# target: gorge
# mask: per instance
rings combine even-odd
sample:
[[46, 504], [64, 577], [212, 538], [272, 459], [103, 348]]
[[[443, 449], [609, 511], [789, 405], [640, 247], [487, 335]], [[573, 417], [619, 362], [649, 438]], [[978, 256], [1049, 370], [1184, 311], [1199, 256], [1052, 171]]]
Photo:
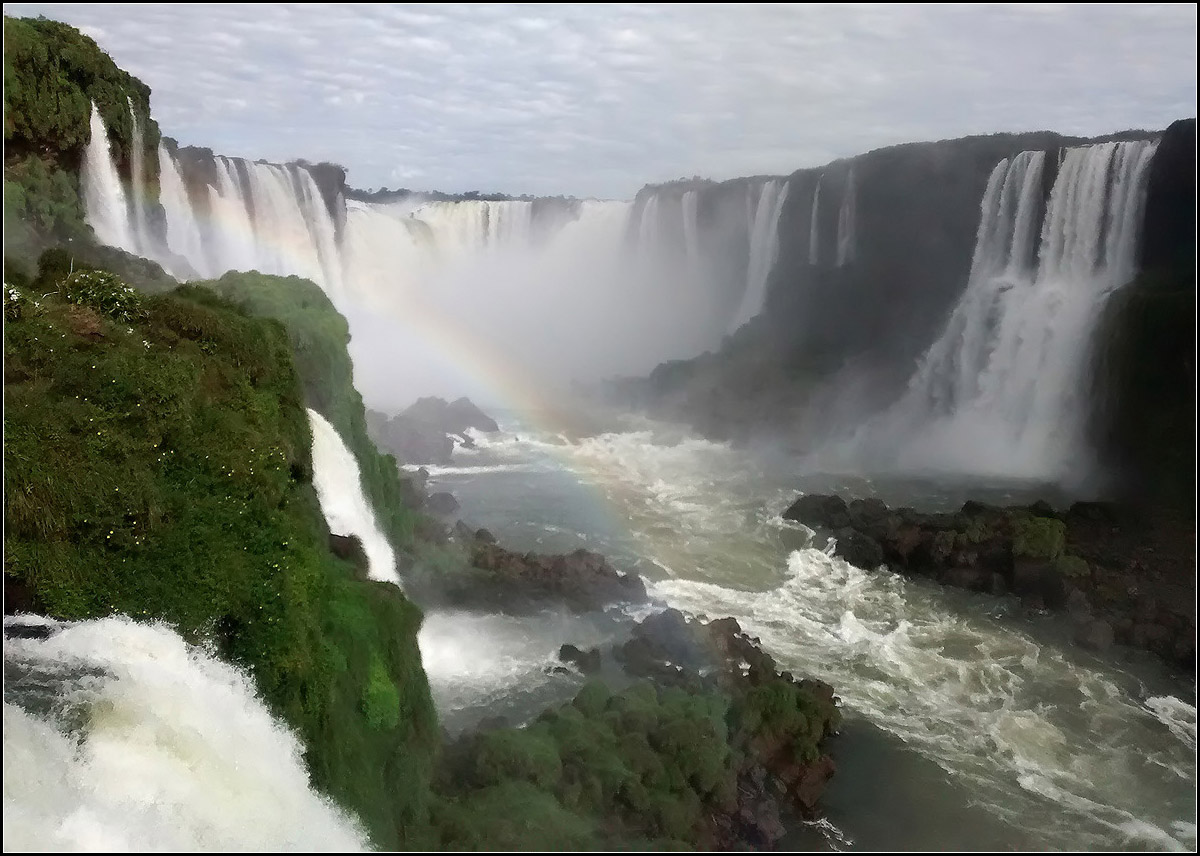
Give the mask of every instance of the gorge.
[[[150, 116], [150, 92], [77, 31], [51, 21], [6, 18], [6, 84], [86, 54], [87, 74], [64, 73], [61, 95], [14, 94], [6, 152], [5, 846], [363, 849], [797, 848], [802, 849], [1195, 848], [1195, 746], [1194, 555], [1195, 120], [1087, 139], [1037, 131], [893, 146], [787, 174], [646, 184], [631, 201], [352, 189], [338, 164], [256, 161], [177, 143]], [[480, 420], [440, 432], [438, 459], [418, 460], [371, 423], [442, 394]], [[790, 512], [797, 495], [845, 497], [832, 522]], [[424, 491], [450, 492], [461, 508], [433, 515]], [[59, 117], [69, 136], [24, 118], [42, 110]]]

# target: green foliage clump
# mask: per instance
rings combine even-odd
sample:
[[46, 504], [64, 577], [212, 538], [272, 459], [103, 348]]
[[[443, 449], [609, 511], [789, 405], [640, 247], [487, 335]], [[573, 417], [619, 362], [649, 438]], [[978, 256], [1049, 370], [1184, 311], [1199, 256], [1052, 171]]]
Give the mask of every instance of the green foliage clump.
[[[132, 120], [128, 109], [131, 101], [137, 113], [147, 152], [155, 152], [161, 135], [149, 111], [150, 88], [122, 69], [89, 37], [67, 24], [42, 18], [12, 18], [4, 16], [4, 100], [6, 153], [36, 153], [73, 167], [90, 138], [91, 105], [94, 101], [106, 125], [115, 154], [121, 161], [127, 160], [132, 142]], [[147, 157], [147, 167], [151, 169], [155, 159]]]
[[[712, 845], [709, 817], [736, 809], [738, 772], [744, 762], [762, 749], [770, 758], [793, 750], [796, 759], [809, 763], [819, 757], [818, 742], [841, 721], [832, 700], [823, 701], [803, 686], [776, 677], [733, 697], [714, 689], [656, 688], [651, 682], [638, 682], [614, 694], [602, 681], [589, 681], [571, 703], [544, 712], [532, 725], [522, 729], [503, 728], [462, 738], [449, 746], [439, 770], [434, 815], [439, 838], [435, 845], [446, 848], [531, 849], [552, 845], [539, 831], [542, 822], [586, 836], [590, 848], [619, 849], [636, 840], [643, 849], [687, 849]], [[519, 786], [523, 801], [496, 801], [497, 788]]]
[[71, 274], [61, 283], [62, 298], [67, 302], [79, 305], [86, 305], [115, 320], [128, 323], [143, 317], [146, 313], [143, 295], [127, 285], [116, 275], [105, 271], [81, 270]]
[[302, 736], [314, 784], [360, 816], [381, 848], [416, 842], [427, 827], [428, 783], [438, 739], [434, 712], [415, 639], [422, 615], [394, 585], [356, 580], [349, 565], [334, 557], [311, 480], [311, 436], [288, 334], [278, 322], [250, 317], [206, 289], [183, 288], [176, 294], [140, 296], [142, 312], [116, 319], [51, 293], [37, 310], [5, 323], [5, 595], [25, 593], [26, 607], [65, 620], [117, 614], [165, 620], [191, 641], [213, 644], [222, 656], [250, 671], [265, 702]]
[[1062, 577], [1078, 579], [1090, 576], [1090, 568], [1086, 560], [1080, 557], [1071, 555], [1062, 555], [1054, 562], [1054, 567]]
[[1061, 520], [1014, 512], [1010, 518], [1013, 541], [1013, 554], [1018, 557], [1053, 560], [1064, 552], [1066, 541], [1066, 526]]
[[368, 679], [363, 691], [363, 709], [368, 721], [373, 728], [382, 729], [394, 728], [398, 722], [400, 709], [400, 698], [398, 689], [391, 679], [386, 666], [378, 655], [373, 655], [370, 661]]

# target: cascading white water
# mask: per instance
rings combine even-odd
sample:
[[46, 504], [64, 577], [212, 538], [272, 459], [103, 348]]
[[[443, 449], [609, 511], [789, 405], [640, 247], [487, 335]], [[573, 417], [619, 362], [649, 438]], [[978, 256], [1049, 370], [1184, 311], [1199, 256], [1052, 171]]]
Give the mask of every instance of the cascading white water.
[[811, 266], [819, 263], [819, 205], [821, 185], [823, 180], [823, 174], [818, 177], [813, 196], [810, 223], [808, 262]]
[[700, 244], [698, 214], [698, 195], [696, 191], [690, 190], [684, 193], [681, 198], [682, 220], [686, 262], [688, 275], [693, 278], [699, 274], [700, 268]]
[[750, 224], [750, 247], [745, 290], [737, 312], [728, 330], [732, 332], [758, 314], [764, 303], [768, 278], [777, 257], [779, 248], [778, 221], [790, 187], [786, 180], [771, 180], [759, 187], [758, 199]]
[[313, 435], [313, 481], [324, 516], [332, 534], [357, 537], [361, 542], [368, 561], [368, 578], [401, 586], [393, 550], [385, 535], [380, 531], [370, 504], [363, 492], [359, 466], [352, 452], [348, 449], [335, 429], [316, 411], [308, 409], [308, 415]]
[[149, 232], [145, 193], [144, 143], [142, 130], [138, 123], [137, 116], [132, 100], [127, 98], [132, 125], [131, 144], [131, 184], [133, 211], [131, 221], [134, 242], [140, 252], [145, 255], [152, 255], [153, 241]]
[[90, 138], [85, 151], [82, 174], [86, 218], [100, 242], [131, 252], [137, 251], [131, 226], [125, 192], [112, 156], [107, 131], [97, 107], [93, 101], [90, 122]]
[[203, 277], [211, 276], [213, 272], [202, 234], [202, 230], [176, 162], [161, 142], [158, 149], [160, 184], [160, 202], [164, 208], [166, 227], [166, 243], [172, 252], [186, 259], [195, 272]]
[[260, 701], [249, 675], [184, 642], [172, 629], [116, 617], [64, 625], [25, 615], [18, 622], [40, 624], [51, 633], [47, 638], [5, 638], [4, 759], [4, 850], [172, 851], [176, 852], [315, 850], [336, 852], [369, 850], [369, 842], [359, 824], [310, 787], [300, 742]]
[[839, 211], [837, 241], [837, 252], [836, 265], [841, 267], [853, 261], [855, 252], [856, 230], [856, 186], [853, 166], [851, 166], [848, 173], [841, 206]]
[[1042, 152], [1024, 152], [994, 169], [981, 205], [981, 219], [968, 286], [939, 340], [928, 350], [902, 399], [858, 437], [858, 446], [879, 445], [896, 454], [900, 468], [952, 470], [1057, 480], [1088, 471], [1083, 433], [1087, 410], [1084, 393], [1093, 332], [1107, 297], [1136, 273], [1136, 250], [1149, 166], [1157, 142], [1135, 141], [1070, 148], [1065, 153], [1046, 206], [1036, 264], [1032, 257], [1045, 158]]

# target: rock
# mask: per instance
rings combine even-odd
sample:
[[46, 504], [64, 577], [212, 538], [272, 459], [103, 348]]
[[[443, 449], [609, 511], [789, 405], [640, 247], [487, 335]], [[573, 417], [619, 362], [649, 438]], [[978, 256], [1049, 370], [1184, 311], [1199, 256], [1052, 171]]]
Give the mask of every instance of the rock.
[[834, 530], [850, 526], [850, 518], [846, 503], [838, 496], [807, 494], [799, 497], [782, 515], [784, 519], [797, 521], [814, 528]]
[[456, 428], [451, 433], [462, 433], [467, 428], [473, 428], [486, 433], [498, 432], [499, 428], [496, 422], [482, 411], [466, 397], [462, 397], [448, 404], [445, 409], [446, 417]]
[[986, 592], [992, 590], [992, 574], [981, 568], [963, 567], [954, 567], [944, 572], [939, 581], [946, 585], [950, 585], [974, 591]]
[[453, 514], [459, 510], [459, 504], [452, 494], [445, 492], [438, 492], [430, 495], [425, 505], [431, 513], [443, 516], [448, 516]]
[[560, 647], [558, 657], [564, 662], [573, 664], [585, 675], [593, 674], [600, 671], [602, 664], [601, 651], [597, 648], [583, 650], [572, 644], [565, 644]]
[[360, 538], [356, 535], [344, 536], [330, 533], [329, 540], [330, 551], [342, 559], [351, 561], [360, 572], [365, 576], [369, 568], [369, 562]]
[[878, 541], [857, 530], [846, 527], [836, 532], [837, 543], [835, 549], [835, 554], [855, 566], [867, 570], [874, 570], [884, 563], [884, 552]]
[[496, 537], [488, 530], [484, 528], [479, 528], [474, 534], [474, 539], [483, 543], [494, 544], [496, 543]]
[[1076, 642], [1087, 649], [1098, 652], [1106, 651], [1112, 644], [1114, 640], [1113, 628], [1104, 620], [1092, 620], [1080, 628], [1075, 637]]
[[581, 549], [569, 554], [545, 555], [530, 553], [523, 555], [509, 551], [494, 543], [475, 539], [471, 555], [471, 573], [446, 580], [443, 594], [455, 605], [485, 606], [518, 613], [543, 607], [548, 601], [562, 603], [574, 612], [597, 611], [615, 603], [644, 602], [647, 598], [644, 582], [636, 575], [620, 573], [612, 567], [602, 555]]
[[455, 539], [461, 543], [467, 544], [475, 540], [474, 534], [470, 527], [461, 520], [457, 520], [452, 529], [452, 534]]

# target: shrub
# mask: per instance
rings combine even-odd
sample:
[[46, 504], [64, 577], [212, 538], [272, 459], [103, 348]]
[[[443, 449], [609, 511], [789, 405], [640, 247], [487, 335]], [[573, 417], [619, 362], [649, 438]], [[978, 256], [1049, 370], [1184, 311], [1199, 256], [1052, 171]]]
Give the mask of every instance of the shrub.
[[61, 289], [63, 299], [71, 303], [88, 306], [117, 321], [128, 323], [144, 317], [146, 312], [143, 295], [126, 284], [114, 274], [102, 271], [84, 270], [72, 273], [62, 282]]
[[1019, 557], [1054, 560], [1065, 550], [1066, 534], [1065, 524], [1060, 520], [1023, 514], [1013, 514], [1011, 521], [1013, 540], [1013, 554]]

